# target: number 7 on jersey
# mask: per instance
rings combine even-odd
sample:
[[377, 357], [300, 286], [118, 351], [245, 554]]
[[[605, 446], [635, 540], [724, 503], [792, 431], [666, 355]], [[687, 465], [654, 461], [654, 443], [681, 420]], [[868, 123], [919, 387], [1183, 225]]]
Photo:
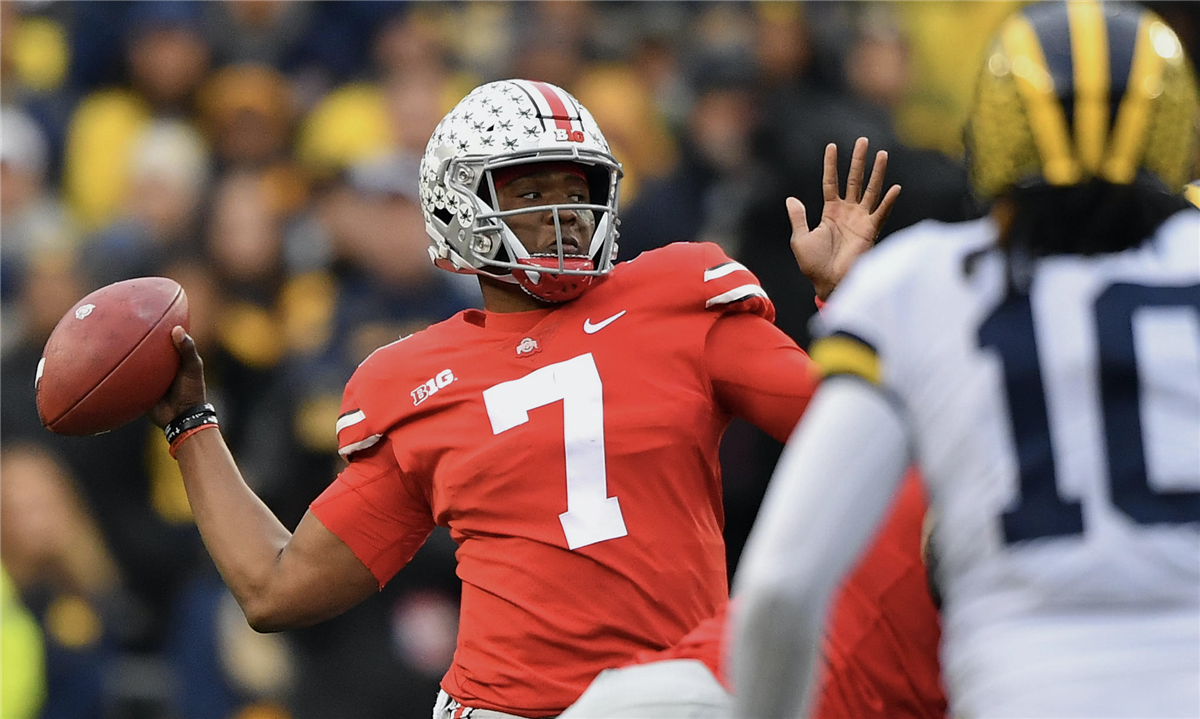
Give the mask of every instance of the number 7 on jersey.
[[559, 401], [563, 403], [567, 496], [567, 511], [558, 515], [570, 550], [574, 550], [596, 543], [625, 536], [627, 532], [617, 497], [608, 497], [605, 457], [602, 383], [592, 355], [588, 353], [565, 361], [543, 367], [521, 378], [496, 385], [482, 392], [494, 434], [498, 435], [529, 421], [528, 411]]

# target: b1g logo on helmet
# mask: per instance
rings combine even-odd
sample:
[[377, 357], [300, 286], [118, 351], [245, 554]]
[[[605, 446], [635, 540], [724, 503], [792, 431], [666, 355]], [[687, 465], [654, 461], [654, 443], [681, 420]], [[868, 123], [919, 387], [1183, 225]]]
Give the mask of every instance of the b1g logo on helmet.
[[432, 378], [410, 392], [415, 406], [420, 404], [439, 390], [445, 387], [456, 379], [450, 369], [445, 369]]
[[561, 128], [556, 128], [554, 131], [555, 140], [559, 141], [584, 142], [585, 137], [583, 132], [579, 130], [569, 130]]

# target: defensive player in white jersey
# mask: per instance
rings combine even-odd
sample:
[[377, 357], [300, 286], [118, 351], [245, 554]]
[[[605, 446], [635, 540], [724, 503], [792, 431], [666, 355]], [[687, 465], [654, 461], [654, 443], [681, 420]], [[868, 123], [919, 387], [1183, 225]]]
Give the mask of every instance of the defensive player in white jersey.
[[822, 317], [827, 333], [812, 351], [828, 375], [781, 460], [735, 581], [733, 678], [741, 717], [794, 717], [809, 707], [822, 624], [831, 591], [870, 537], [907, 465], [920, 464], [938, 520], [934, 533], [943, 606], [942, 669], [954, 717], [1200, 717], [1200, 211], [1187, 206], [1180, 193], [1196, 165], [1198, 113], [1195, 74], [1174, 32], [1153, 13], [1126, 5], [1071, 2], [1030, 5], [1005, 22], [987, 55], [968, 128], [969, 163], [976, 192], [995, 201], [988, 218], [967, 224], [919, 224], [864, 256], [830, 298]]

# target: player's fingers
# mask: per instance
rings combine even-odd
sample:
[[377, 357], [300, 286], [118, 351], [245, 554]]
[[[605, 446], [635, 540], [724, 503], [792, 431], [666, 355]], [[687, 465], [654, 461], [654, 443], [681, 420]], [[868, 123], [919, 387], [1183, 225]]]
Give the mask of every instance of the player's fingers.
[[193, 339], [181, 326], [177, 326], [172, 329], [172, 339], [181, 357], [181, 369], [202, 368], [202, 362]]
[[876, 155], [869, 182], [862, 198], [862, 204], [870, 211], [874, 209], [879, 196], [886, 173], [888, 159], [888, 155], [886, 151], [879, 151]]
[[839, 199], [839, 186], [837, 172], [837, 148], [835, 144], [831, 143], [825, 147], [822, 186], [823, 198], [826, 203]]
[[877, 231], [883, 225], [890, 213], [900, 193], [901, 189], [901, 185], [894, 185], [888, 189], [879, 206], [871, 215]]
[[803, 203], [795, 197], [788, 197], [785, 202], [792, 229], [793, 236], [806, 234], [810, 229], [807, 222], [806, 209]]
[[856, 203], [860, 201], [860, 193], [865, 166], [868, 147], [868, 139], [860, 136], [855, 142], [847, 178], [846, 193], [845, 200]]

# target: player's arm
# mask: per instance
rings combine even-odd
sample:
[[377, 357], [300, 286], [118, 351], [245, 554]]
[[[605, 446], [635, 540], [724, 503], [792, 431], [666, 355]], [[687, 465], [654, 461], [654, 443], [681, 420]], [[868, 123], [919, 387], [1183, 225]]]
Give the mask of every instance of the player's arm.
[[[245, 483], [219, 431], [208, 430], [196, 433], [178, 446], [176, 455], [197, 527], [220, 573], [253, 628], [263, 632], [313, 624], [340, 614], [379, 589], [379, 582], [349, 548], [309, 512], [291, 534]], [[178, 326], [171, 335], [181, 355], [181, 369], [167, 395], [150, 413], [151, 419], [162, 427], [185, 410], [206, 402], [202, 363], [191, 338]]]
[[728, 412], [749, 422], [781, 442], [787, 440], [816, 389], [821, 372], [805, 353], [791, 339], [768, 320], [755, 313], [727, 314], [715, 322], [706, 337], [705, 362], [717, 402]]
[[735, 577], [731, 669], [737, 692], [738, 717], [803, 716], [811, 701], [822, 633], [833, 592], [872, 538], [909, 463], [905, 432], [898, 413], [877, 388], [859, 379], [832, 377], [821, 387], [781, 457]]

